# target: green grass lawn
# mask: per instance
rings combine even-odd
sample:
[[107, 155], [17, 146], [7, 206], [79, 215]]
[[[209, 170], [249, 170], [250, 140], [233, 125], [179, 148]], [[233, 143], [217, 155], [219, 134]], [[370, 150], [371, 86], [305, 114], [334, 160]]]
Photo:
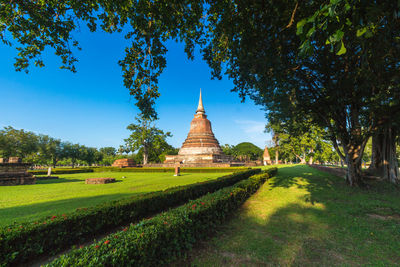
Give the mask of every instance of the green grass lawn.
[[237, 214], [210, 240], [203, 243], [192, 251], [186, 261], [177, 264], [190, 264], [194, 266], [353, 266], [395, 266], [400, 264], [400, 190], [388, 184], [380, 183], [368, 190], [348, 187], [341, 178], [318, 171], [306, 166], [297, 165], [280, 167], [277, 176], [266, 182], [262, 188], [245, 203]]
[[[78, 208], [93, 206], [101, 203], [148, 192], [162, 190], [172, 187], [213, 179], [230, 174], [228, 173], [184, 173], [180, 176], [176, 177], [171, 173], [143, 173], [121, 172], [106, 172], [102, 173], [85, 173], [58, 175], [60, 178], [56, 180], [42, 180], [33, 185], [5, 186], [0, 187], [0, 226], [8, 225], [14, 222], [21, 222], [35, 220], [44, 216], [49, 216], [72, 211]], [[109, 177], [116, 178], [117, 182], [109, 184], [85, 185], [85, 178], [94, 178], [96, 177]]]

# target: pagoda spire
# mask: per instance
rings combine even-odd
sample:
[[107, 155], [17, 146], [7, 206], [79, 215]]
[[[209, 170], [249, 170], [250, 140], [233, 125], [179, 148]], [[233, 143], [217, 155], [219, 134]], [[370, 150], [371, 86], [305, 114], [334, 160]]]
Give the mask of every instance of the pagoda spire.
[[205, 111], [203, 105], [202, 99], [201, 88], [200, 89], [200, 94], [198, 106], [196, 112], [196, 114], [205, 114]]

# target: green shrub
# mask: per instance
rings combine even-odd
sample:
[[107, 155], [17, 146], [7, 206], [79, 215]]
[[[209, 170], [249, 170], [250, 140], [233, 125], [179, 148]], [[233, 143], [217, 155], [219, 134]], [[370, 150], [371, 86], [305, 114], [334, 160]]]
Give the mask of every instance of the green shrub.
[[[57, 169], [52, 169], [52, 174], [65, 174], [82, 173], [87, 173], [94, 172], [94, 169], [96, 168], [55, 168]], [[34, 175], [47, 175], [47, 170], [29, 170], [28, 172], [33, 174]]]
[[65, 248], [71, 245], [88, 240], [98, 233], [102, 233], [113, 229], [118, 226], [132, 222], [181, 204], [191, 199], [194, 199], [209, 192], [213, 192], [223, 187], [230, 186], [239, 181], [245, 179], [254, 174], [260, 172], [259, 168], [224, 176], [217, 179], [168, 189], [164, 191], [159, 191], [132, 197], [112, 202], [105, 203], [101, 205], [89, 208], [81, 209], [71, 213], [45, 218], [36, 222], [31, 222], [0, 228], [0, 260], [4, 265], [8, 265], [25, 262], [42, 255], [53, 255]]
[[[152, 167], [131, 167], [127, 168], [109, 167], [99, 167], [92, 170], [95, 172], [174, 172], [175, 168], [168, 167], [164, 168]], [[181, 168], [181, 172], [192, 173], [212, 173], [235, 172], [242, 171], [250, 169], [251, 168], [245, 167], [229, 167], [223, 168], [215, 167], [211, 167], [209, 168]]]
[[160, 266], [165, 265], [182, 256], [186, 251], [192, 247], [197, 240], [203, 239], [209, 235], [210, 231], [223, 223], [226, 217], [234, 211], [272, 175], [276, 172], [276, 168], [268, 170], [264, 174], [255, 175], [230, 187], [225, 188], [204, 196], [179, 207], [163, 213], [152, 218], [126, 228], [122, 231], [112, 234], [89, 246], [75, 249], [52, 262], [46, 266]]
[[[84, 168], [60, 168], [52, 169], [52, 174], [68, 174], [77, 173], [100, 172], [174, 172], [175, 168], [168, 167], [164, 168], [152, 167], [131, 167], [127, 168], [111, 167], [86, 167]], [[181, 172], [192, 173], [212, 173], [237, 172], [247, 170], [251, 168], [246, 167], [227, 167], [223, 168], [217, 167], [211, 167], [209, 168], [181, 168]], [[47, 175], [47, 170], [30, 170], [27, 172], [37, 175]]]

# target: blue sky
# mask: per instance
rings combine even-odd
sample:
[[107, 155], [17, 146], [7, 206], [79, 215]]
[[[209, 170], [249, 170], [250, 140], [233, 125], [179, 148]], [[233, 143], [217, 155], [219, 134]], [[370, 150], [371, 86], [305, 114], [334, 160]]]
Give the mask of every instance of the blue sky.
[[[46, 67], [42, 68], [31, 67], [29, 74], [15, 71], [13, 64], [17, 53], [15, 49], [0, 44], [0, 127], [9, 126], [50, 135], [56, 138], [93, 147], [113, 146], [118, 148], [129, 135], [126, 126], [134, 121], [135, 115], [138, 111], [122, 82], [122, 72], [117, 63], [123, 56], [126, 41], [119, 34], [90, 33], [84, 29], [74, 34], [81, 44], [82, 51], [76, 51], [75, 55], [79, 60], [76, 74], [59, 69], [60, 60], [54, 56], [52, 50], [47, 50], [43, 57]], [[167, 67], [160, 79], [159, 87], [161, 95], [156, 104], [160, 119], [156, 125], [165, 131], [170, 131], [174, 136], [167, 141], [175, 147], [180, 147], [188, 132], [197, 105], [200, 87], [202, 90], [204, 107], [212, 125], [214, 133], [221, 145], [226, 144], [236, 145], [241, 142], [251, 142], [261, 147], [265, 146], [267, 140], [271, 139], [269, 134], [264, 133], [265, 121], [264, 112], [249, 99], [243, 104], [236, 93], [230, 92], [233, 86], [231, 81], [226, 79], [219, 81], [210, 79], [210, 69], [197, 53], [194, 62], [187, 59], [181, 43], [167, 42]]]

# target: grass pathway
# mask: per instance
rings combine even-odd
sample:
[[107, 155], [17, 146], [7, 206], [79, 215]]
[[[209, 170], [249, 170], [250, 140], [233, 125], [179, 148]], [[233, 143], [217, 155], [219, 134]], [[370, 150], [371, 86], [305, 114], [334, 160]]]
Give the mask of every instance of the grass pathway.
[[368, 190], [349, 188], [342, 179], [305, 166], [298, 165], [280, 167], [277, 177], [271, 179], [253, 196], [247, 201], [236, 216], [225, 225], [213, 239], [204, 243], [192, 251], [185, 264], [189, 263], [194, 266], [333, 266], [394, 266], [400, 264], [400, 190], [390, 185], [381, 183]]

